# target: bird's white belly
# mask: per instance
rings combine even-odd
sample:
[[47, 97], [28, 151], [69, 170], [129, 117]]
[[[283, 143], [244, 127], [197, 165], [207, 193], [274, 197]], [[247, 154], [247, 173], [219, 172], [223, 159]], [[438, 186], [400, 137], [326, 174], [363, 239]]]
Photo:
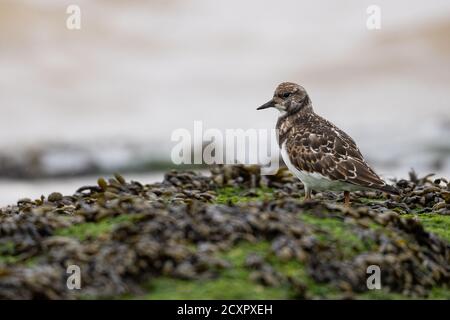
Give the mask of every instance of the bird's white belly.
[[284, 142], [281, 149], [281, 154], [284, 161], [288, 168], [297, 178], [301, 180], [307, 190], [326, 191], [355, 191], [365, 189], [349, 183], [347, 183], [342, 181], [332, 180], [328, 178], [317, 172], [312, 172], [314, 173], [298, 170], [292, 163], [289, 158]]

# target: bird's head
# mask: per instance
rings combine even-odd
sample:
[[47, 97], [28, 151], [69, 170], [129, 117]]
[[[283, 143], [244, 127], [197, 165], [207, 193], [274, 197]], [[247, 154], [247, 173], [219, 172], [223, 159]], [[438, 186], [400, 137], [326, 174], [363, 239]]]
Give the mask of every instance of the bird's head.
[[307, 107], [311, 107], [311, 103], [307, 93], [305, 89], [301, 86], [297, 84], [289, 82], [284, 82], [279, 84], [276, 89], [272, 99], [263, 105], [257, 108], [257, 110], [267, 109], [272, 107], [277, 109], [283, 114], [287, 113], [292, 114], [297, 112]]

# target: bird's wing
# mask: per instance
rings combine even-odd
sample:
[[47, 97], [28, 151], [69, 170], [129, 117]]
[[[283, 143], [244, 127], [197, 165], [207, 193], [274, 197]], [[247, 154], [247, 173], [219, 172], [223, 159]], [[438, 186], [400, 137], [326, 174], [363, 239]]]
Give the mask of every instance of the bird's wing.
[[368, 165], [365, 161], [361, 153], [352, 138], [332, 124], [321, 117], [320, 119], [312, 119], [306, 124], [304, 123], [300, 126], [296, 126], [286, 143], [286, 147], [291, 161], [299, 170], [309, 172], [317, 172], [332, 180], [338, 180], [365, 187], [383, 190], [387, 185]]

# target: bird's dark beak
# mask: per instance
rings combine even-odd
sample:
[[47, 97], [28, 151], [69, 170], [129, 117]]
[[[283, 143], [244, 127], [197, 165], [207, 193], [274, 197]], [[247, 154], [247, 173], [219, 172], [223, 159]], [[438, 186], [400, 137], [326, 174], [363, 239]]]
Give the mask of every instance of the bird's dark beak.
[[274, 103], [273, 99], [271, 100], [257, 108], [257, 110], [267, 109], [268, 108], [275, 107], [275, 103]]

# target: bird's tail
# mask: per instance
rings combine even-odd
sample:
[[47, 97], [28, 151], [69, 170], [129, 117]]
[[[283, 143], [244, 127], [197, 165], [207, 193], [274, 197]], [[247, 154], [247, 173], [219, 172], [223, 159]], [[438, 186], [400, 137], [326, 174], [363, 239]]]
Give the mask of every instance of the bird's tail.
[[400, 195], [400, 191], [395, 187], [391, 185], [385, 184], [387, 185], [380, 186], [375, 189], [394, 195]]

